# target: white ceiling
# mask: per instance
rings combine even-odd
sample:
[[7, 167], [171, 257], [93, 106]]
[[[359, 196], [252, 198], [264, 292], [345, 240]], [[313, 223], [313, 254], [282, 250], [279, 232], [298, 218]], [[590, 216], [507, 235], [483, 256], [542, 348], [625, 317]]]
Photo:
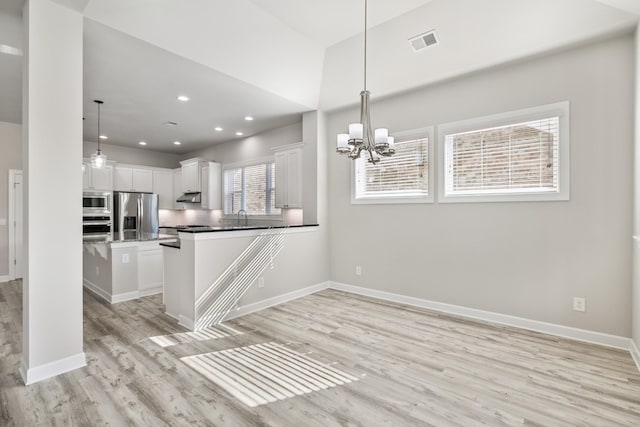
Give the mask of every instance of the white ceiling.
[[[364, 26], [363, 17], [364, 2], [360, 0], [268, 0], [249, 0], [253, 3], [289, 26], [297, 32], [315, 41], [326, 48], [332, 45], [362, 32]], [[370, 28], [401, 15], [433, 0], [368, 0], [368, 27]]]
[[[591, 0], [434, 0], [409, 13], [376, 26], [369, 31], [368, 86], [373, 100], [494, 66], [566, 47], [592, 39], [623, 31], [631, 31], [637, 23], [637, 16]], [[354, 104], [363, 85], [363, 61], [361, 55], [353, 54], [362, 50], [362, 35], [358, 35], [326, 49], [319, 109], [332, 109]], [[435, 29], [439, 43], [415, 54], [410, 46], [408, 38]]]
[[[84, 24], [84, 138], [88, 141], [97, 141], [97, 107], [93, 99], [104, 100], [101, 110], [101, 132], [110, 138], [103, 143], [136, 146], [140, 140], [147, 142], [147, 149], [178, 153], [183, 153], [206, 147], [211, 144], [237, 139], [236, 130], [250, 135], [297, 122], [308, 108], [184, 58], [86, 18]], [[176, 99], [179, 94], [189, 96], [191, 101], [184, 103]], [[168, 121], [178, 122], [178, 127], [162, 125]], [[249, 122], [244, 120], [244, 116], [252, 116], [256, 120]], [[220, 133], [213, 130], [217, 125], [225, 128]], [[174, 141], [183, 142], [180, 147], [173, 145]]]
[[[108, 143], [133, 146], [143, 138], [151, 149], [173, 152], [184, 152], [235, 138], [227, 132], [242, 130], [249, 135], [298, 120], [302, 112], [319, 108], [326, 110], [357, 104], [362, 86], [362, 52], [363, 0], [58, 0], [53, 0], [84, 13], [85, 18], [84, 97], [86, 140], [96, 140], [94, 98], [104, 98], [102, 131], [109, 135]], [[375, 99], [522, 58], [631, 29], [636, 25], [640, 0], [369, 0], [369, 87]], [[0, 121], [20, 122], [21, 57], [0, 54]], [[23, 0], [0, 1], [0, 43], [22, 47], [19, 15]], [[441, 43], [418, 54], [411, 52], [407, 38], [435, 28]], [[193, 98], [188, 104], [178, 104], [174, 97], [181, 91]], [[169, 119], [180, 124], [175, 129], [160, 125]], [[241, 119], [246, 113], [257, 117], [250, 125]], [[212, 127], [219, 124], [225, 128], [225, 133], [214, 133]], [[179, 148], [170, 145], [175, 138], [185, 143]]]

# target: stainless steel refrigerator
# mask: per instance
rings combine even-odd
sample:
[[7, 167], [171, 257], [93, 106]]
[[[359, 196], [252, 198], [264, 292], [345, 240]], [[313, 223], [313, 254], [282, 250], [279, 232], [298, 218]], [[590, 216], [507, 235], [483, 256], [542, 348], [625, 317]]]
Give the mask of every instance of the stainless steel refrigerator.
[[158, 233], [159, 220], [158, 219], [158, 195], [149, 193], [125, 192], [113, 192], [114, 210], [113, 209], [114, 220], [114, 232], [124, 232], [135, 231], [139, 233]]

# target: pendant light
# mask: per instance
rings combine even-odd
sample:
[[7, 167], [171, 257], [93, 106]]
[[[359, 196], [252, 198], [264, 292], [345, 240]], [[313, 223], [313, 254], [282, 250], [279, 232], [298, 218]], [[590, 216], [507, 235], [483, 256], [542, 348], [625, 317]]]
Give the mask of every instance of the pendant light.
[[99, 100], [93, 100], [97, 104], [98, 112], [97, 126], [98, 134], [98, 146], [96, 151], [91, 157], [91, 162], [92, 168], [99, 169], [103, 168], [106, 164], [107, 160], [107, 156], [101, 151], [100, 146], [100, 141], [101, 137], [100, 130], [100, 107], [103, 101]]
[[382, 128], [372, 130], [370, 116], [370, 93], [367, 89], [367, 0], [365, 0], [364, 16], [364, 90], [360, 92], [361, 99], [360, 118], [360, 122], [349, 124], [349, 133], [338, 134], [336, 151], [341, 154], [347, 155], [354, 160], [360, 157], [362, 152], [367, 152], [369, 157], [368, 161], [374, 164], [378, 163], [382, 157], [387, 157], [395, 154], [394, 142], [394, 138], [388, 135], [388, 129]]

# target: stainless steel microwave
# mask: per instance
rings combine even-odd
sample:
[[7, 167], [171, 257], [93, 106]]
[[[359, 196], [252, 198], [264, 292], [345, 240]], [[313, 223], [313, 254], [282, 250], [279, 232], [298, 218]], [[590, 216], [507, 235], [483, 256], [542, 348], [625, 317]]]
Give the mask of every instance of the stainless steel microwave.
[[112, 197], [112, 192], [83, 192], [83, 215], [94, 215], [98, 214], [107, 215], [111, 215]]

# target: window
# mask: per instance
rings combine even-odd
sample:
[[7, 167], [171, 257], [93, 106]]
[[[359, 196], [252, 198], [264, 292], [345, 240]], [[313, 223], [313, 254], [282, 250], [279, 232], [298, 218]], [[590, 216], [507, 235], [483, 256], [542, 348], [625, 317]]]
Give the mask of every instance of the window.
[[225, 170], [224, 175], [224, 213], [229, 215], [233, 214], [237, 214], [239, 210], [244, 209], [248, 215], [279, 215], [281, 210], [275, 207], [275, 163], [273, 161], [240, 167], [232, 167]]
[[352, 203], [420, 203], [433, 201], [432, 186], [433, 179], [429, 161], [432, 156], [431, 150], [432, 128], [406, 133], [396, 134], [395, 153], [392, 157], [383, 157], [380, 162], [374, 165], [368, 161], [368, 157], [363, 153], [361, 157], [354, 162], [354, 179]]
[[442, 164], [440, 168], [440, 201], [503, 201], [568, 200], [568, 145], [568, 102], [495, 116], [444, 125], [439, 129]]

